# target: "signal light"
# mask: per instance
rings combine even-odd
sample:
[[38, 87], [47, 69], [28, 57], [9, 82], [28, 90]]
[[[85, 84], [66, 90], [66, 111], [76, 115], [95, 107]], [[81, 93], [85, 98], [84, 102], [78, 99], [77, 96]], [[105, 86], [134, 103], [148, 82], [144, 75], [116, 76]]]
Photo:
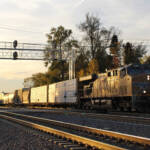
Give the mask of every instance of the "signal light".
[[150, 75], [147, 75], [147, 80], [150, 80]]
[[15, 52], [13, 52], [13, 60], [16, 60], [18, 58], [18, 54], [15, 50]]
[[13, 44], [14, 49], [16, 49], [18, 43], [16, 39], [15, 41], [14, 39]]
[[113, 35], [111, 42], [111, 44], [115, 44], [118, 43], [118, 36], [117, 35]]

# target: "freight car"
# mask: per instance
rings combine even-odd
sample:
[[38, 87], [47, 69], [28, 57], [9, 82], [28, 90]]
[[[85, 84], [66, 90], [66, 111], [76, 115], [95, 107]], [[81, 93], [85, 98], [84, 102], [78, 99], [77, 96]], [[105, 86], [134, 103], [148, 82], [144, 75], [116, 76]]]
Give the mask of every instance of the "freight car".
[[20, 104], [40, 105], [61, 106], [75, 106], [84, 109], [103, 109], [128, 110], [149, 111], [150, 105], [150, 65], [142, 64], [144, 65], [129, 65], [115, 69], [107, 70], [106, 73], [96, 74], [91, 75], [77, 79], [73, 79], [39, 87], [35, 87], [30, 89], [21, 89], [15, 91], [14, 98], [13, 102]]
[[15, 104], [29, 104], [30, 102], [30, 89], [28, 88], [24, 88], [16, 90], [15, 90], [13, 99]]
[[5, 93], [3, 96], [3, 102], [1, 103], [6, 104], [14, 104], [15, 103], [14, 100], [14, 93]]
[[[61, 82], [55, 83], [48, 85], [41, 86], [39, 87], [35, 87], [30, 89], [16, 90], [14, 98], [17, 99], [19, 98], [18, 103], [22, 102], [22, 104], [38, 105], [43, 106], [43, 105], [50, 106], [71, 106], [76, 105], [77, 99], [77, 81], [76, 79], [72, 79], [72, 80], [63, 81]], [[22, 93], [23, 96], [19, 95], [18, 93]]]

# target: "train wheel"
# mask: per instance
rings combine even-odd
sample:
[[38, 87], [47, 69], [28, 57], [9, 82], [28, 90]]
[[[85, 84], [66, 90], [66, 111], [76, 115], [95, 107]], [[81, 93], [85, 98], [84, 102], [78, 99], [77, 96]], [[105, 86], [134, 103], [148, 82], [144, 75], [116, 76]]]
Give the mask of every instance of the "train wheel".
[[146, 109], [143, 107], [140, 107], [136, 108], [136, 111], [140, 113], [145, 112], [146, 112]]
[[119, 107], [118, 106], [116, 110], [119, 112], [121, 111], [121, 108]]
[[131, 112], [132, 110], [131, 106], [130, 108], [129, 106], [127, 109], [128, 112]]

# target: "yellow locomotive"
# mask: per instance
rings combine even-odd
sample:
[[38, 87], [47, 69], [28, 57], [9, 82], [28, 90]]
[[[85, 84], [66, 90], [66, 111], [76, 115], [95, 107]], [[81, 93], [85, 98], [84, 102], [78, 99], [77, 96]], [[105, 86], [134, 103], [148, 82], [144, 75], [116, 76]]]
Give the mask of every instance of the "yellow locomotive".
[[98, 108], [101, 107], [105, 108], [110, 107], [113, 109], [124, 110], [128, 110], [135, 109], [139, 111], [148, 111], [150, 108], [150, 98], [149, 100], [150, 92], [150, 65], [144, 64], [142, 65], [129, 65], [115, 69], [105, 71], [107, 72], [102, 74], [97, 75], [97, 78], [91, 76], [91, 77], [87, 78], [84, 77], [79, 79], [80, 90], [80, 103], [82, 107], [90, 108], [94, 106]]

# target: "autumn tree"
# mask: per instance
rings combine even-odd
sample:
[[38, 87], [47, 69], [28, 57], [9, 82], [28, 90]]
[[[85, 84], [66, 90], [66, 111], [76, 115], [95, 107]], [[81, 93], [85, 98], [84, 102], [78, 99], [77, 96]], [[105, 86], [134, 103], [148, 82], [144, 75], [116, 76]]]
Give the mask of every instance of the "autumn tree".
[[88, 71], [87, 68], [88, 70], [89, 56], [89, 52], [84, 49], [86, 48], [81, 46], [78, 48], [77, 55], [75, 63], [76, 77], [86, 76]]
[[99, 72], [99, 68], [98, 63], [96, 59], [93, 59], [89, 62], [88, 67], [89, 74], [97, 74]]
[[150, 64], [150, 56], [148, 55], [147, 55], [143, 57], [141, 61], [142, 64]]

